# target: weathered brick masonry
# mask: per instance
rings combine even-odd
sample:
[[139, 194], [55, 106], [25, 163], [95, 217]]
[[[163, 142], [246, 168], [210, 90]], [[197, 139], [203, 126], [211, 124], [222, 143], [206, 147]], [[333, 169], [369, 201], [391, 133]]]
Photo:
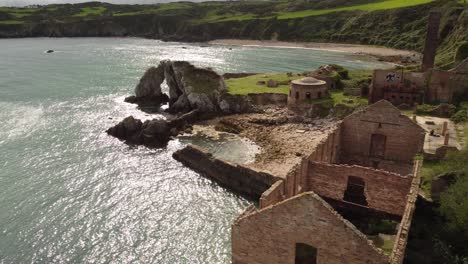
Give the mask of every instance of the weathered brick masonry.
[[370, 106], [365, 109], [352, 114], [344, 119], [341, 127], [340, 158], [341, 163], [362, 165], [368, 167], [373, 167], [405, 175], [410, 174], [412, 170], [414, 156], [418, 153], [421, 153], [423, 148], [425, 131], [406, 116], [402, 115], [399, 110], [387, 101], [382, 100]]
[[[260, 196], [260, 210], [251, 209], [240, 217], [232, 226], [232, 259], [234, 264], [255, 263], [297, 263], [298, 245], [305, 244], [314, 249], [316, 254], [312, 260], [318, 263], [402, 263], [420, 180], [419, 170], [421, 161], [414, 162], [415, 155], [421, 152], [424, 144], [424, 131], [407, 117], [400, 114], [399, 110], [388, 102], [381, 101], [344, 119], [342, 124], [315, 148], [310, 155], [291, 169], [285, 178], [276, 182]], [[358, 230], [344, 219], [327, 203], [321, 199], [350, 205], [374, 212], [381, 212], [395, 219], [402, 219], [391, 257], [387, 256], [378, 249]], [[344, 199], [349, 189], [356, 191], [356, 185], [350, 185], [350, 179], [359, 179], [357, 189], [361, 188], [365, 203], [356, 204], [352, 201]]]
[[[374, 263], [379, 264], [394, 263], [398, 264], [402, 263], [420, 182], [419, 170], [421, 165], [420, 161], [414, 162], [414, 156], [422, 151], [424, 142], [424, 131], [409, 118], [400, 114], [399, 110], [387, 101], [381, 101], [349, 116], [314, 149], [288, 172], [285, 178], [281, 178], [214, 158], [211, 154], [196, 147], [189, 146], [173, 154], [176, 159], [232, 190], [259, 200], [259, 208], [249, 207], [232, 225], [232, 263], [237, 264], [264, 264], [305, 263], [296, 259], [306, 251], [307, 261], [326, 264], [343, 263]], [[386, 216], [401, 220], [392, 255], [388, 256], [374, 246], [366, 236], [334, 210], [331, 204], [335, 206], [350, 205], [351, 210], [358, 209], [367, 212], [382, 212]]]
[[306, 192], [274, 205], [240, 218], [232, 225], [232, 264], [295, 264], [296, 244], [301, 243], [312, 245], [317, 249], [316, 263], [336, 264], [353, 263], [389, 263], [389, 257], [383, 254], [381, 250], [376, 249], [370, 241], [350, 223], [344, 219], [316, 194]]
[[365, 183], [365, 189], [364, 193], [368, 203], [367, 207], [380, 211], [399, 216], [403, 215], [406, 204], [406, 196], [410, 189], [413, 176], [411, 175], [402, 176], [398, 174], [359, 166], [338, 165], [314, 162], [310, 161], [307, 178], [308, 186], [307, 191], [313, 191], [322, 197], [330, 198], [336, 200], [344, 202], [343, 198], [347, 185], [349, 176], [357, 176], [363, 179]]

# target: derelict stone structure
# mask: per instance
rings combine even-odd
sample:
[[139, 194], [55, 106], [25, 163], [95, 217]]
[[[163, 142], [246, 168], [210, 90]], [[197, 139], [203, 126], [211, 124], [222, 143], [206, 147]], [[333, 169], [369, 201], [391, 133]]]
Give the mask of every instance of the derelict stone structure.
[[438, 42], [439, 27], [441, 19], [441, 12], [431, 12], [429, 16], [428, 28], [421, 72], [405, 72], [402, 70], [389, 69], [391, 70], [375, 70], [369, 92], [369, 102], [374, 103], [380, 100], [384, 99], [389, 101], [396, 106], [405, 105], [411, 106], [415, 104], [434, 103], [451, 103], [453, 99], [454, 95], [466, 93], [468, 86], [468, 72], [466, 71], [467, 61], [460, 62], [460, 65], [451, 70], [447, 71], [436, 69], [434, 65]]
[[439, 37], [438, 38], [439, 32], [439, 28], [441, 20], [442, 15], [440, 12], [432, 11], [429, 15], [428, 24], [428, 28], [425, 45], [424, 54], [423, 58], [422, 71], [426, 71], [430, 69], [434, 68], [435, 57], [438, 45]]
[[405, 72], [402, 70], [375, 70], [373, 74], [373, 80], [370, 88], [369, 99], [370, 103], [374, 103], [380, 100], [384, 99], [397, 106], [404, 104], [411, 106], [415, 104], [419, 104], [435, 102], [450, 103], [454, 94], [463, 91], [466, 86], [465, 79], [468, 76], [454, 71], [445, 71], [437, 69], [431, 69], [424, 72]]
[[[347, 117], [340, 126], [323, 141], [309, 156], [304, 158], [289, 172], [285, 178], [276, 182], [260, 196], [259, 209], [249, 209], [235, 221], [232, 227], [232, 260], [234, 264], [242, 263], [301, 263], [303, 244], [308, 248], [308, 262], [317, 263], [402, 263], [420, 181], [419, 169], [422, 162], [413, 159], [422, 150], [424, 142], [424, 131], [408, 118], [404, 116], [389, 102], [382, 101], [359, 112]], [[383, 216], [401, 220], [393, 251], [390, 256], [386, 255], [369, 241], [365, 235], [344, 219], [335, 210], [342, 211], [344, 208]], [[360, 157], [359, 161], [360, 165], [342, 163], [351, 157]], [[366, 166], [367, 162], [372, 162], [376, 155], [378, 160], [377, 168]], [[358, 147], [357, 151], [351, 151], [351, 147]], [[354, 144], [363, 144], [361, 148]], [[401, 153], [397, 150], [402, 147]]]
[[353, 164], [380, 169], [405, 175], [411, 173], [415, 154], [423, 152], [424, 139], [425, 131], [408, 117], [400, 113], [398, 109], [387, 101], [382, 100], [362, 110], [356, 112], [345, 118], [341, 127], [341, 148], [340, 163]]
[[290, 89], [288, 97], [288, 107], [299, 107], [305, 104], [310, 105], [312, 99], [319, 99], [328, 96], [328, 86], [326, 82], [312, 77], [306, 77], [299, 80], [293, 80], [290, 85]]
[[293, 264], [298, 263], [298, 249], [301, 244], [309, 245], [311, 253], [305, 263], [323, 263], [332, 264], [355, 263], [390, 263], [389, 257], [372, 245], [362, 233], [357, 230], [354, 226], [342, 217], [329, 205], [317, 195], [311, 192], [306, 192], [277, 204], [238, 218], [232, 227], [232, 264], [263, 264], [270, 263]]
[[[314, 149], [290, 170], [285, 177], [279, 177], [222, 161], [205, 152], [190, 146], [175, 153], [174, 157], [227, 187], [250, 196], [257, 197], [261, 194], [258, 208], [251, 206], [236, 219], [232, 226], [232, 264], [288, 264], [317, 263], [322, 264], [349, 263], [402, 264], [411, 222], [420, 185], [420, 161], [413, 158], [422, 151], [424, 142], [424, 131], [409, 118], [400, 114], [399, 110], [387, 101], [381, 101], [349, 116]], [[393, 219], [400, 222], [393, 249], [391, 254], [386, 254], [351, 223], [344, 219], [340, 212], [350, 212]]]

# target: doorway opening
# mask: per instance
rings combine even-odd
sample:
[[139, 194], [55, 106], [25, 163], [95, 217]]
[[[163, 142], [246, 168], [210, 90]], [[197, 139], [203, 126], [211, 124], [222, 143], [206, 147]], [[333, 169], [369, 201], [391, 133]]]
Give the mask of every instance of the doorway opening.
[[296, 243], [296, 245], [295, 264], [316, 264], [317, 262], [317, 249], [314, 247], [306, 244], [300, 243]]
[[347, 187], [345, 191], [343, 200], [349, 202], [361, 205], [366, 206], [368, 205], [367, 200], [365, 194], [365, 183], [363, 179], [358, 177], [353, 176], [349, 176], [348, 179]]

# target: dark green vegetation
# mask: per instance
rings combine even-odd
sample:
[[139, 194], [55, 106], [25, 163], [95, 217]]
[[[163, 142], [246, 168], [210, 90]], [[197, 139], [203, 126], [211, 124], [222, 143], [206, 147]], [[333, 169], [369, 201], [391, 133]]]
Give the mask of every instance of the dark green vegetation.
[[451, 120], [455, 122], [455, 123], [468, 122], [468, 102], [462, 102], [457, 109], [457, 111], [451, 116]]
[[425, 263], [463, 264], [468, 263], [468, 249], [466, 246], [468, 243], [468, 149], [465, 149], [459, 152], [451, 152], [445, 160], [440, 162], [426, 162], [424, 174], [422, 175], [426, 178], [436, 179], [442, 176], [450, 178], [448, 188], [432, 203], [419, 199], [410, 234], [409, 241], [406, 253], [406, 263], [427, 264]]
[[433, 9], [443, 10], [443, 18], [440, 33], [442, 39], [438, 57], [438, 64], [447, 67], [466, 56], [466, 43], [468, 39], [468, 12], [464, 3], [457, 0], [364, 0], [274, 1], [265, 1], [213, 2], [196, 3], [184, 2], [150, 5], [116, 5], [94, 2], [79, 4], [51, 5], [34, 8], [0, 8], [0, 37], [63, 36], [134, 36], [181, 41], [203, 41], [222, 38], [257, 39], [268, 40], [330, 42], [368, 44], [422, 51], [426, 32], [428, 12]]

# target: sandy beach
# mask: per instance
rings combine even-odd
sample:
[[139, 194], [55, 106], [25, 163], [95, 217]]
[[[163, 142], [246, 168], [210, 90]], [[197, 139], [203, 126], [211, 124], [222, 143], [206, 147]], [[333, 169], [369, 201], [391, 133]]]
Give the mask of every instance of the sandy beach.
[[403, 58], [415, 62], [421, 60], [421, 54], [415, 51], [403, 50], [383, 47], [364, 45], [330, 43], [302, 42], [293, 42], [273, 41], [269, 41], [229, 39], [219, 39], [208, 42], [209, 44], [216, 45], [248, 46], [276, 47], [293, 48], [299, 48], [324, 50], [349, 53], [363, 55], [368, 55], [377, 57], [387, 61], [401, 60]]

